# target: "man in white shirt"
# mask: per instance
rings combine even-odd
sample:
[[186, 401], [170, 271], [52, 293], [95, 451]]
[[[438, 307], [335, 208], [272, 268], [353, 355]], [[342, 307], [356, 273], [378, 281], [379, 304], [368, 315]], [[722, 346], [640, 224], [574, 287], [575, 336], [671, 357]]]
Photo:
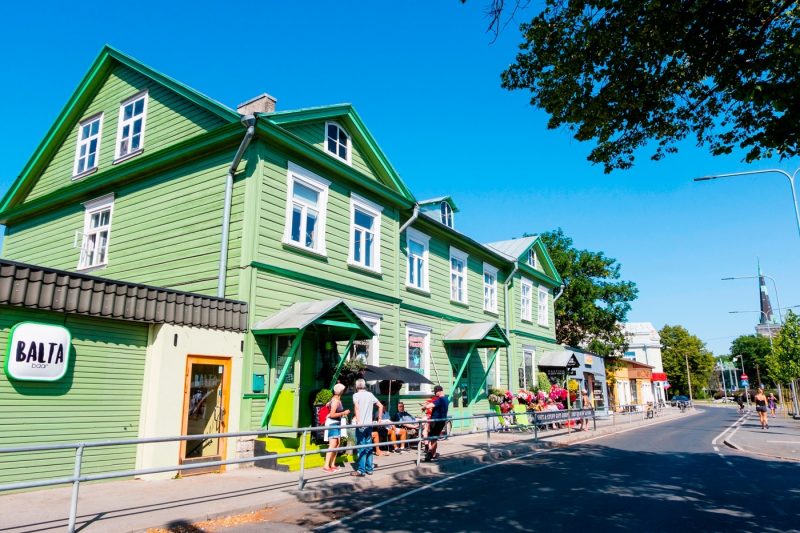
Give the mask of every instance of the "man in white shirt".
[[384, 407], [372, 393], [366, 390], [366, 384], [364, 379], [358, 379], [355, 384], [356, 392], [353, 396], [353, 403], [355, 410], [355, 419], [353, 423], [358, 425], [355, 431], [356, 445], [370, 445], [357, 450], [357, 471], [350, 474], [353, 476], [362, 477], [366, 475], [372, 475], [374, 469], [373, 460], [372, 431], [370, 425], [374, 419], [373, 414], [374, 406], [378, 407], [378, 421], [383, 419]]

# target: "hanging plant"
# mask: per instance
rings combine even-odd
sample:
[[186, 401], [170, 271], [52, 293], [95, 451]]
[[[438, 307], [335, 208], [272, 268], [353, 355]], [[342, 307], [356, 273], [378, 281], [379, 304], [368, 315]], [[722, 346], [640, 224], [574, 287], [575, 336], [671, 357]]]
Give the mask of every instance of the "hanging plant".
[[367, 365], [360, 359], [347, 359], [342, 365], [338, 380], [347, 387], [350, 387], [354, 385], [356, 380], [364, 377], [364, 371]]

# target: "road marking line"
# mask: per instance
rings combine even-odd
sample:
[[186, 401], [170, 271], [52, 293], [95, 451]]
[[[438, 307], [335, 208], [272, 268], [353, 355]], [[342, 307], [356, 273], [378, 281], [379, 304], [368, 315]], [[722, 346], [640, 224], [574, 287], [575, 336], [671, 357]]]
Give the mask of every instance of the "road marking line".
[[547, 452], [553, 449], [547, 450], [539, 450], [493, 463], [488, 464], [435, 481], [384, 501], [374, 505], [366, 507], [345, 517], [338, 519], [315, 528], [315, 530], [325, 528], [338, 526], [342, 525], [347, 520], [370, 511], [378, 509], [399, 500], [425, 490], [429, 489], [445, 482], [459, 478], [459, 477], [513, 461], [530, 457]]
[[[366, 507], [349, 515], [314, 528], [315, 531], [325, 528], [340, 526], [349, 519], [380, 508], [412, 495], [466, 475], [511, 462], [554, 451], [559, 448], [557, 448], [539, 450], [493, 463], [488, 464], [441, 479], [435, 481], [407, 492], [380, 502], [371, 506]], [[605, 434], [565, 444], [571, 446], [610, 436], [616, 435], [630, 431], [674, 420], [674, 417], [670, 417], [642, 425], [636, 426], [612, 433]], [[703, 412], [696, 410], [693, 414]]]
[[727, 432], [731, 431], [733, 428], [742, 423], [749, 413], [745, 413], [736, 421], [730, 426], [728, 427], [715, 437], [711, 442], [712, 446], [716, 446], [720, 438], [724, 436]]
[[765, 442], [769, 443], [773, 443], [792, 444], [800, 444], [800, 441], [794, 441], [776, 440], [768, 440]]

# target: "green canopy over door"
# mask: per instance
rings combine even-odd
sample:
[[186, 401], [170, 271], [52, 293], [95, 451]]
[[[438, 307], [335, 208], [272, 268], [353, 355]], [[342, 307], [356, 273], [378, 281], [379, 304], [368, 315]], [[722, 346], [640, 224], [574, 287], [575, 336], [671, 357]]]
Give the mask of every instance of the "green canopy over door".
[[280, 402], [282, 406], [290, 406], [296, 413], [299, 407], [294, 391], [283, 391], [284, 385], [301, 349], [302, 340], [307, 331], [312, 330], [323, 333], [327, 341], [349, 341], [336, 366], [333, 384], [352, 343], [356, 340], [369, 340], [375, 335], [370, 327], [358, 317], [356, 313], [347, 303], [340, 299], [329, 300], [297, 303], [255, 324], [252, 329], [253, 335], [293, 336], [288, 353], [285, 356], [275, 383], [270, 392], [261, 421], [262, 427], [266, 427], [269, 423], [276, 406]]

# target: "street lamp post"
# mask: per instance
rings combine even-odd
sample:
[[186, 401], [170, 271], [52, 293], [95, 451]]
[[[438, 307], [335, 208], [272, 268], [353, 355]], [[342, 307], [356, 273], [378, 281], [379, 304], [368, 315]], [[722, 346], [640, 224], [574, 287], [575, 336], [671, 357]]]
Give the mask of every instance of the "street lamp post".
[[795, 179], [800, 171], [800, 167], [791, 174], [781, 169], [768, 169], [721, 174], [707, 176], [696, 178], [693, 181], [706, 181], [731, 177], [772, 173], [778, 173], [784, 176], [788, 179], [790, 185], [798, 233], [800, 236], [800, 213], [798, 207], [795, 183]]
[[[775, 291], [775, 294], [779, 319], [781, 323], [783, 322], [782, 313], [782, 308], [780, 304], [779, 294], [775, 280], [770, 276], [762, 274], [761, 276], [740, 276], [720, 278], [724, 281], [734, 280], [751, 279], [759, 279], [759, 277], [763, 277], [769, 279], [773, 283], [773, 287]], [[765, 320], [769, 321], [769, 317], [765, 316]], [[787, 309], [798, 306], [791, 306], [786, 308]], [[764, 313], [762, 310], [762, 314]]]
[[688, 354], [685, 352], [684, 354], [685, 358], [687, 373], [687, 377], [689, 393], [690, 404], [693, 408], [693, 397], [692, 393], [691, 380], [689, 368], [688, 358]]
[[725, 382], [725, 378], [724, 374], [725, 370], [724, 365], [721, 360], [717, 362], [720, 369], [720, 371], [723, 387], [723, 397], [727, 399], [728, 393], [728, 391], [727, 386]]

